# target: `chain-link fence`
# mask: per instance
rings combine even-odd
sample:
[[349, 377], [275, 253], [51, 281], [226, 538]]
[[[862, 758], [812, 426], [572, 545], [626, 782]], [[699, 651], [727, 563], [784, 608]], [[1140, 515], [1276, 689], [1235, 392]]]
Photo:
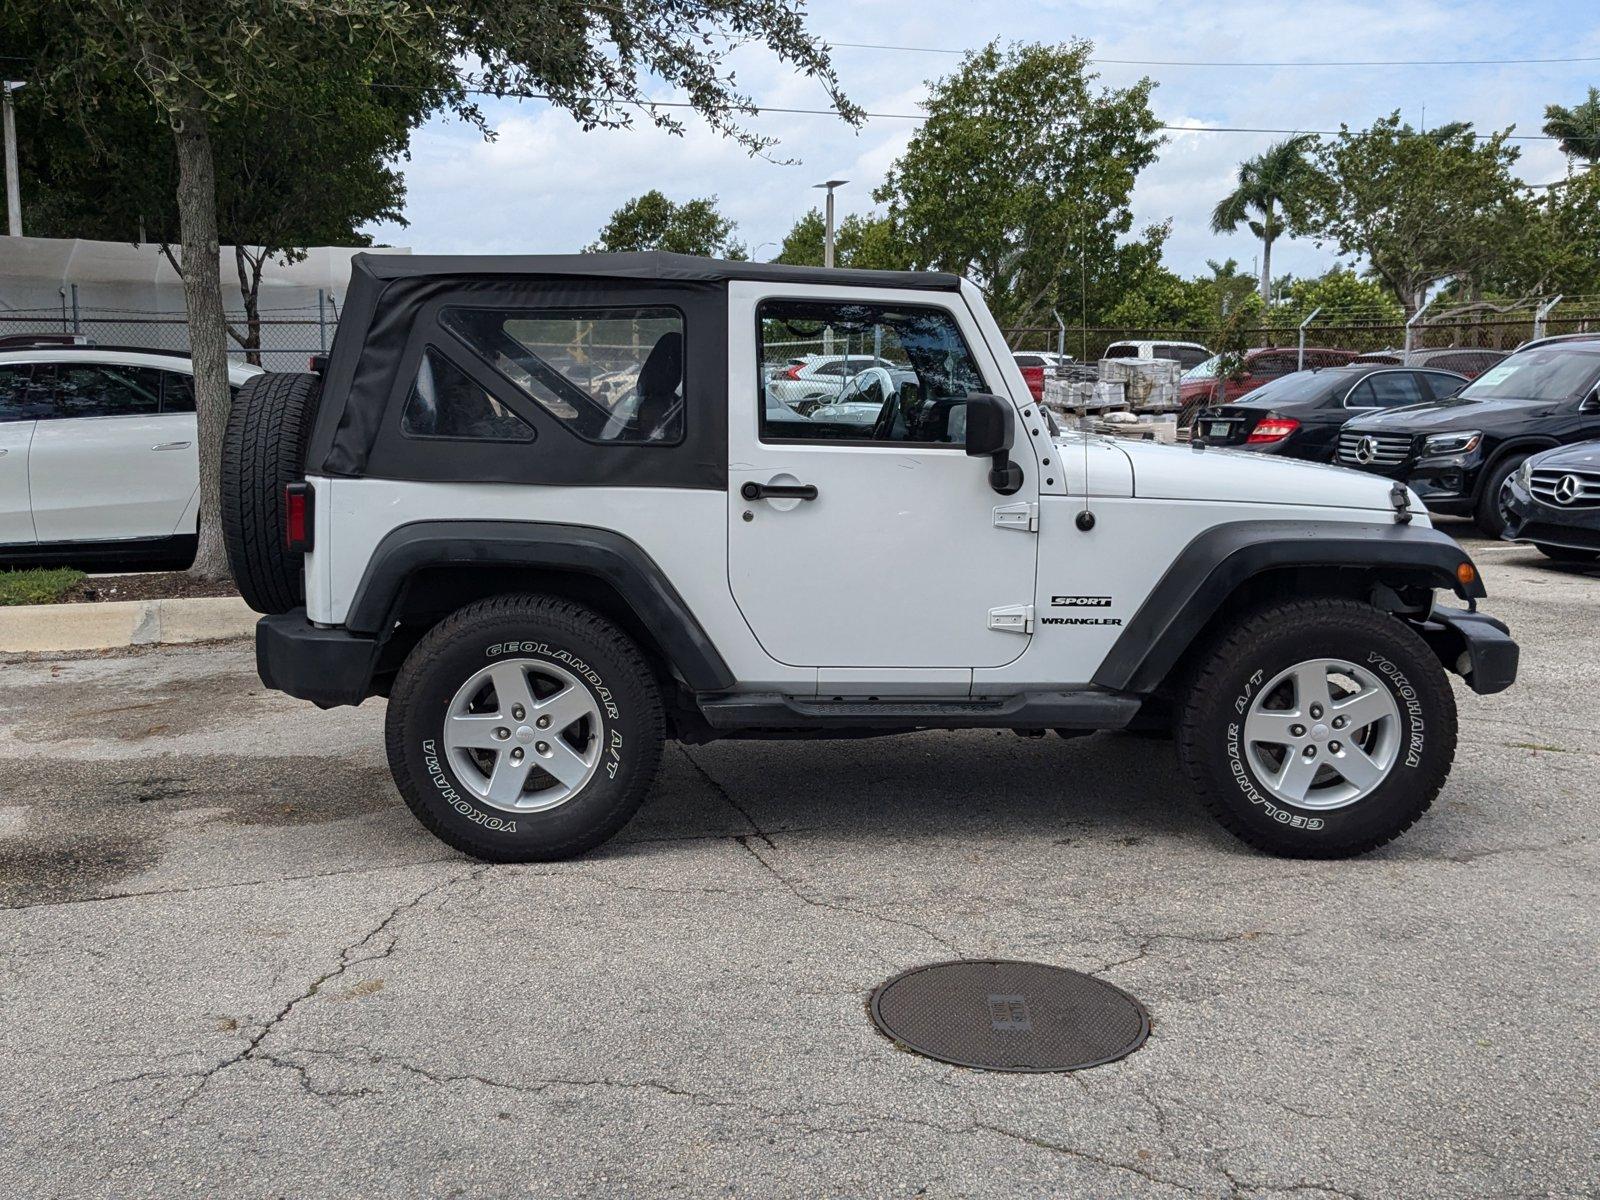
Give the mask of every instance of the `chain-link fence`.
[[1090, 363], [1103, 357], [1108, 346], [1117, 341], [1192, 342], [1219, 350], [1226, 339], [1245, 347], [1299, 347], [1349, 350], [1364, 354], [1390, 352], [1401, 358], [1408, 352], [1454, 348], [1507, 352], [1531, 338], [1562, 334], [1600, 332], [1600, 296], [1533, 298], [1513, 303], [1437, 303], [1407, 321], [1392, 310], [1367, 307], [1323, 308], [1298, 319], [1278, 318], [1243, 327], [1065, 325], [1017, 327], [1004, 330], [1009, 345], [1016, 351], [1060, 351]]
[[[103, 347], [188, 352], [189, 344], [188, 324], [183, 314], [157, 314], [117, 309], [71, 309], [65, 306], [60, 310], [0, 311], [0, 349], [37, 340], [70, 338]], [[271, 310], [251, 321], [242, 313], [228, 313], [229, 355], [235, 361], [252, 361], [271, 370], [305, 370], [310, 356], [329, 349], [337, 321], [337, 308], [330, 302], [308, 308]]]

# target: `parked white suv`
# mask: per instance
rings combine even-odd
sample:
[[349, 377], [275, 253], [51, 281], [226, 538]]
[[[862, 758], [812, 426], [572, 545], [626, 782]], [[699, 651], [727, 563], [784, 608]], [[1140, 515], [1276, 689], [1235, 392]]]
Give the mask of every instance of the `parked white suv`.
[[904, 366], [871, 354], [810, 354], [772, 363], [767, 385], [769, 395], [789, 407], [798, 409], [805, 401], [826, 403], [839, 401], [856, 375], [870, 368], [896, 369]]
[[[183, 355], [82, 346], [57, 346], [37, 349], [0, 351], [0, 562], [95, 561], [185, 563], [193, 556], [198, 514], [198, 461], [191, 363]], [[236, 389], [261, 371], [258, 367], [230, 366], [230, 382]]]
[[[815, 269], [647, 254], [480, 258], [357, 256], [338, 336], [323, 374], [267, 374], [240, 390], [223, 446], [223, 526], [240, 591], [261, 612], [256, 660], [265, 685], [328, 707], [385, 695], [388, 758], [402, 796], [424, 825], [450, 844], [486, 859], [560, 858], [594, 847], [619, 830], [646, 797], [668, 739], [869, 736], [926, 729], [997, 728], [1032, 734], [1138, 729], [1171, 732], [1193, 795], [1249, 844], [1283, 854], [1327, 858], [1364, 852], [1400, 834], [1432, 804], [1454, 759], [1457, 712], [1447, 670], [1485, 694], [1511, 685], [1519, 652], [1503, 625], [1474, 609], [1484, 589], [1472, 562], [1401, 486], [1363, 474], [1256, 456], [1057, 433], [1034, 402], [979, 289], [952, 275]], [[794, 339], [817, 334], [883, 348], [876, 413], [786, 419], [762, 403], [768, 364], [788, 363]], [[1005, 758], [974, 742], [970, 787], [1005, 803]], [[619, 392], [585, 385], [602, 370], [634, 381]], [[1062, 760], [1064, 804], [1077, 783]], [[1435, 605], [1438, 590], [1470, 606]]]

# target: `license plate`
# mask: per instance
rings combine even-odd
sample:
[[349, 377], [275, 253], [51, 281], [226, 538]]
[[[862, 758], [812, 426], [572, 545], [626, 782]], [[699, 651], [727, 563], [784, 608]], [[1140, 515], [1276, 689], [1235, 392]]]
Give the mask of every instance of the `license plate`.
[[1230, 436], [1231, 430], [1231, 423], [1226, 421], [1216, 421], [1208, 423], [1208, 436], [1214, 438], [1226, 438]]

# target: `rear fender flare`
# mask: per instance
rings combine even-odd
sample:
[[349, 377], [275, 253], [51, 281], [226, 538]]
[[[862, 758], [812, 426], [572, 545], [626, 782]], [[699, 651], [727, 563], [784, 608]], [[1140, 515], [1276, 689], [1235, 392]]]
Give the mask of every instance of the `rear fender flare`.
[[393, 530], [379, 542], [356, 589], [345, 623], [353, 633], [380, 635], [393, 628], [397, 607], [408, 579], [423, 568], [446, 566], [468, 569], [477, 566], [544, 568], [593, 576], [609, 585], [657, 640], [670, 664], [694, 691], [723, 691], [734, 685], [733, 675], [714, 644], [662, 570], [636, 542], [609, 531], [588, 527], [535, 522], [476, 520], [442, 520], [408, 523]]

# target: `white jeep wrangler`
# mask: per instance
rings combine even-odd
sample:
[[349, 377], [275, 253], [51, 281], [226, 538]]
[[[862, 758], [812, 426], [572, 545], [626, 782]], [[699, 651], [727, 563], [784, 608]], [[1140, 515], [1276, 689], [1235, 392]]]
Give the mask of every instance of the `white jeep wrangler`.
[[[387, 695], [387, 753], [406, 804], [443, 841], [486, 860], [550, 859], [582, 853], [617, 833], [648, 793], [667, 738], [850, 736], [986, 726], [1075, 736], [1096, 729], [1169, 731], [1198, 798], [1246, 843], [1281, 854], [1326, 858], [1370, 851], [1410, 827], [1442, 788], [1456, 748], [1456, 713], [1446, 667], [1483, 693], [1511, 685], [1518, 651], [1503, 625], [1474, 611], [1483, 589], [1472, 562], [1401, 487], [1356, 472], [1222, 452], [1062, 434], [1036, 405], [978, 289], [954, 276], [812, 269], [649, 254], [498, 258], [358, 257], [334, 347], [318, 372], [256, 378], [237, 397], [224, 450], [225, 522], [233, 568], [246, 598], [261, 611], [257, 662], [265, 685], [328, 707]], [[773, 379], [809, 355], [870, 362], [875, 375], [836, 402], [794, 407], [769, 394]], [[1436, 590], [1454, 591], [1468, 607], [1436, 607]]]

